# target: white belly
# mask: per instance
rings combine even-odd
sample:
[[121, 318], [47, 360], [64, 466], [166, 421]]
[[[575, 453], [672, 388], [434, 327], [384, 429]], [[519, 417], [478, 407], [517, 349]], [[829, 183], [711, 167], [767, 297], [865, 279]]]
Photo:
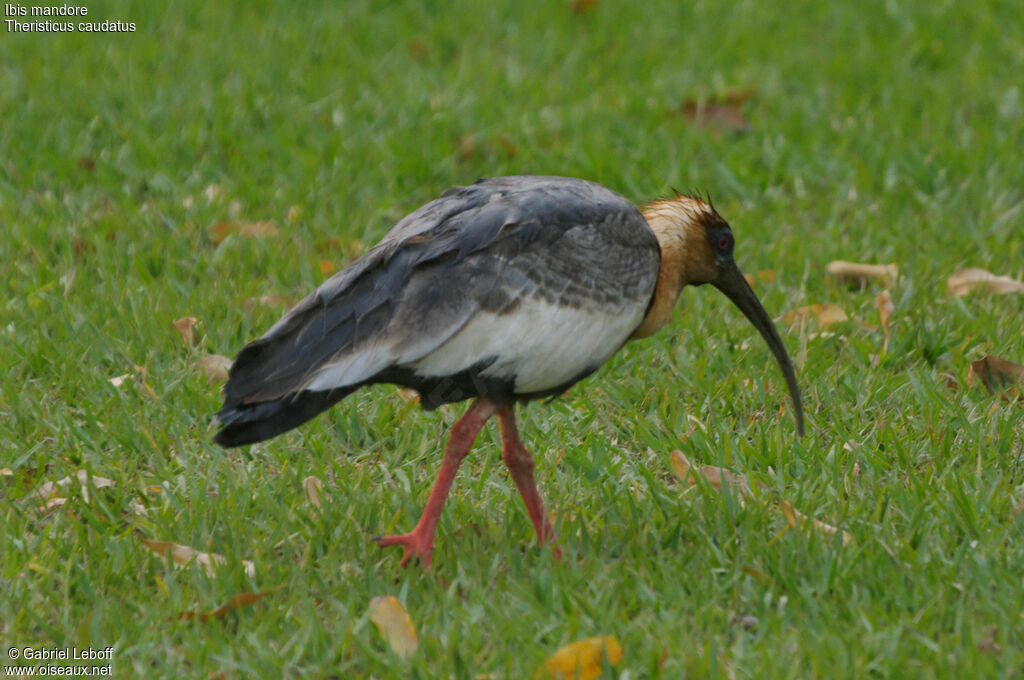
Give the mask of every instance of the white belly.
[[514, 390], [518, 395], [544, 391], [568, 383], [586, 369], [601, 365], [613, 355], [642, 321], [644, 310], [642, 305], [628, 303], [603, 310], [567, 308], [535, 298], [522, 300], [513, 312], [503, 315], [480, 311], [458, 332], [436, 349], [409, 366], [422, 376], [442, 376], [455, 374], [487, 359], [496, 358], [481, 374], [487, 377], [504, 378], [515, 377]]

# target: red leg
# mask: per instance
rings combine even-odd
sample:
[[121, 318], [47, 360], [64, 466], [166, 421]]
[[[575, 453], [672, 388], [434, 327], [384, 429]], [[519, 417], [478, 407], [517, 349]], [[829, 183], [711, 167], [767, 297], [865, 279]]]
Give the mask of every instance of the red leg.
[[419, 557], [425, 567], [430, 568], [435, 532], [443, 506], [461, 462], [467, 455], [476, 437], [486, 422], [495, 411], [495, 405], [480, 398], [470, 408], [452, 427], [441, 466], [427, 503], [416, 527], [409, 534], [382, 537], [375, 539], [379, 547], [401, 545], [405, 551], [400, 563], [404, 567], [413, 556]]
[[[501, 429], [501, 437], [503, 446], [502, 458], [519, 490], [538, 537], [540, 544], [554, 543], [555, 537], [552, 527], [544, 509], [534, 478], [534, 461], [532, 455], [524, 446], [519, 436], [515, 420], [514, 407], [505, 405], [498, 412]], [[553, 546], [554, 553], [560, 560], [561, 554], [559, 546]]]

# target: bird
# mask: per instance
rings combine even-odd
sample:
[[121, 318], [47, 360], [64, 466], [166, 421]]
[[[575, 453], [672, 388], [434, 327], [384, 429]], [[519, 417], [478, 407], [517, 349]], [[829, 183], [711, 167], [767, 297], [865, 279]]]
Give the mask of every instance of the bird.
[[515, 409], [520, 402], [558, 396], [602, 366], [628, 341], [648, 337], [666, 325], [685, 286], [710, 284], [726, 295], [762, 335], [779, 365], [793, 403], [798, 434], [803, 434], [803, 409], [794, 369], [776, 328], [734, 260], [734, 234], [709, 200], [679, 193], [638, 207], [613, 190], [581, 178], [524, 175], [491, 178], [451, 189], [399, 221], [378, 244], [301, 300], [264, 334], [241, 349], [230, 369], [214, 442], [228, 448], [264, 441], [302, 424], [365, 385], [389, 383], [417, 391], [422, 408], [432, 410], [449, 403], [474, 400], [450, 429], [437, 477], [419, 521], [409, 533], [375, 538], [379, 547], [401, 546], [403, 567], [415, 558], [430, 569], [437, 525], [457, 471], [489, 418], [498, 416], [503, 463], [519, 491], [541, 545], [551, 544], [557, 557], [561, 554], [535, 481], [533, 457], [518, 433]]

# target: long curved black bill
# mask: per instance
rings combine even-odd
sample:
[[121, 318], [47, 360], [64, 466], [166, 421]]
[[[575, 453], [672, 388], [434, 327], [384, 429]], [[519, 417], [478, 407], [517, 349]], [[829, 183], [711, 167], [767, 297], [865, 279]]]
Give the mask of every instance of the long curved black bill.
[[730, 263], [712, 284], [726, 295], [744, 314], [760, 333], [776, 358], [786, 382], [793, 403], [798, 434], [802, 437], [804, 429], [803, 407], [794, 369], [780, 337], [771, 319], [739, 269], [734, 263]]

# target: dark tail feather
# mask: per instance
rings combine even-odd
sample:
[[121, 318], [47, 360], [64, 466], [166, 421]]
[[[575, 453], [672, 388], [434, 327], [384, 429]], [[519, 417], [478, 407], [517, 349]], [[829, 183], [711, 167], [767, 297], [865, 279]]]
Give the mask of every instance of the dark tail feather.
[[275, 401], [247, 404], [237, 401], [228, 401], [215, 417], [222, 427], [214, 438], [215, 443], [225, 447], [235, 447], [266, 440], [293, 428], [309, 420], [339, 401], [359, 387], [353, 386], [327, 391], [304, 391]]

